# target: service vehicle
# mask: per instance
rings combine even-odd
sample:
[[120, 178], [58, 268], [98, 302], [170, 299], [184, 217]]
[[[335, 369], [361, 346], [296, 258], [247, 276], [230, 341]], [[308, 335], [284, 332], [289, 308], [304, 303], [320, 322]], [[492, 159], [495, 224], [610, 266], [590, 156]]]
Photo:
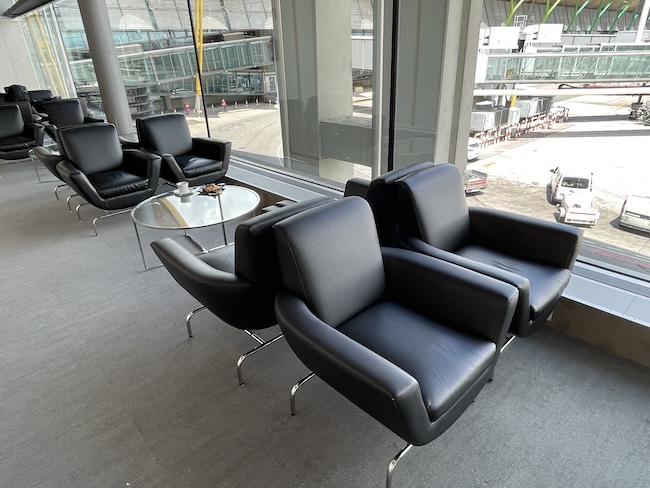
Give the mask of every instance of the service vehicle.
[[593, 196], [593, 173], [591, 170], [582, 168], [563, 168], [557, 167], [550, 170], [552, 174], [550, 183], [551, 197], [551, 202], [555, 204], [561, 202], [568, 194], [577, 195], [584, 195]]
[[485, 190], [487, 187], [487, 180], [488, 176], [487, 173], [472, 169], [467, 169], [464, 174], [464, 183], [465, 193], [468, 194], [479, 192]]
[[558, 203], [556, 207], [560, 222], [572, 224], [595, 226], [600, 216], [598, 209], [594, 207], [593, 199], [590, 195], [584, 194], [566, 194], [562, 200]]
[[480, 158], [482, 149], [481, 144], [481, 140], [473, 137], [470, 137], [468, 141], [468, 155], [467, 157], [468, 161], [475, 161]]
[[622, 226], [648, 232], [650, 232], [650, 197], [633, 195], [628, 195], [621, 209], [619, 217], [619, 226]]

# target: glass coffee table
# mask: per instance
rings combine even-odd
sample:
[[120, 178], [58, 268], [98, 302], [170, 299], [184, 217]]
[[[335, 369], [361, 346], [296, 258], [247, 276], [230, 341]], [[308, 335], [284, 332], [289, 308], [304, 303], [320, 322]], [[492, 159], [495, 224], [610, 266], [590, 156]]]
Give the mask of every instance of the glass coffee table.
[[256, 192], [248, 188], [232, 185], [222, 185], [221, 193], [207, 194], [201, 193], [200, 188], [190, 188], [187, 194], [181, 195], [176, 190], [157, 195], [146, 200], [134, 207], [131, 213], [140, 252], [145, 270], [152, 269], [147, 265], [138, 229], [139, 226], [162, 230], [183, 230], [188, 238], [204, 253], [209, 251], [187, 234], [187, 230], [196, 229], [221, 224], [224, 242], [224, 246], [228, 244], [225, 227], [225, 223], [252, 212], [259, 205], [260, 197]]

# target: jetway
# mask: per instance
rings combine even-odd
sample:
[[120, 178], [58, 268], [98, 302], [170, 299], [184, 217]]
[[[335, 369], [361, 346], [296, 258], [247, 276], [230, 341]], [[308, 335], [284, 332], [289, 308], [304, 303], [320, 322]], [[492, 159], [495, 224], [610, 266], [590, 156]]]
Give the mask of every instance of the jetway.
[[576, 88], [569, 88], [543, 89], [521, 87], [509, 88], [487, 89], [480, 88], [474, 90], [474, 96], [501, 96], [506, 95], [529, 96], [572, 96], [595, 95], [621, 96], [628, 95], [650, 95], [650, 86], [630, 86], [628, 87]]

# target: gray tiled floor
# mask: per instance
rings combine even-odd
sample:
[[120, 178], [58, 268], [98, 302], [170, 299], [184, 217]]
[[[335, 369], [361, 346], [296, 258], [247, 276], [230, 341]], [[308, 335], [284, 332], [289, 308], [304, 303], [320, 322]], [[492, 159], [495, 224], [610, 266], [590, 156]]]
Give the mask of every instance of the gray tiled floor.
[[[255, 343], [204, 311], [193, 319], [194, 339], [187, 339], [183, 317], [197, 305], [161, 268], [144, 273], [128, 215], [102, 221], [96, 238], [89, 221], [80, 224], [53, 195], [53, 184], [38, 184], [30, 162], [0, 165], [0, 487], [14, 487], [352, 487], [382, 486], [387, 463], [403, 442], [317, 379], [299, 390], [297, 417], [289, 417], [288, 389], [307, 372], [282, 341], [244, 363], [246, 387], [238, 387], [234, 360]], [[532, 337], [516, 341], [501, 357], [495, 382], [487, 386], [461, 419], [433, 444], [412, 450], [395, 472], [395, 487], [437, 486], [442, 487], [634, 487], [649, 486], [650, 470], [650, 370], [544, 328]], [[275, 328], [263, 333], [266, 337], [278, 332]], [[212, 238], [208, 229], [199, 237]], [[145, 239], [163, 237], [152, 232]]]

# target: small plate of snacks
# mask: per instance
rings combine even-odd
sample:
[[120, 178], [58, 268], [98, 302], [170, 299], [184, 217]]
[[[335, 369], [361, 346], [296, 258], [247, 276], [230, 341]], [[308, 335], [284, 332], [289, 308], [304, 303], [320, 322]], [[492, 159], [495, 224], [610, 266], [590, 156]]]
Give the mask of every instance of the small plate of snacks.
[[221, 194], [225, 189], [225, 184], [221, 183], [211, 183], [205, 185], [200, 189], [200, 193], [206, 195], [215, 196]]

